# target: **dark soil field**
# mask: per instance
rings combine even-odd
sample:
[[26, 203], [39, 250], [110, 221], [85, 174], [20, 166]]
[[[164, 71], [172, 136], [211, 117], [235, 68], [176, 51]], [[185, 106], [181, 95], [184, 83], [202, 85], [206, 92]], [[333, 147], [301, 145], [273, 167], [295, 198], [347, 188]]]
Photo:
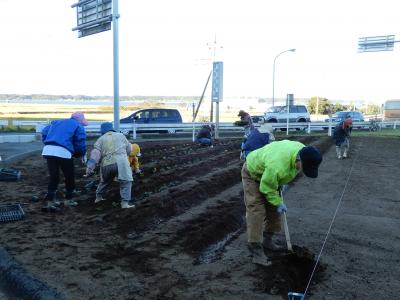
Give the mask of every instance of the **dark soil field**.
[[[0, 224], [0, 244], [28, 271], [49, 286], [55, 288], [68, 299], [287, 299], [287, 292], [304, 292], [310, 282], [305, 299], [400, 299], [400, 160], [400, 138], [359, 137], [351, 139], [350, 159], [336, 160], [335, 150], [330, 139], [326, 137], [289, 137], [317, 147], [325, 154], [320, 169], [320, 176], [315, 180], [300, 175], [289, 187], [284, 196], [288, 208], [287, 217], [294, 253], [265, 253], [273, 259], [273, 265], [267, 268], [253, 265], [246, 246], [243, 195], [240, 173], [239, 140], [219, 140], [213, 148], [204, 148], [190, 142], [148, 142], [141, 144], [142, 154], [141, 162], [145, 177], [135, 178], [134, 189], [137, 209], [120, 209], [118, 184], [114, 184], [103, 203], [94, 205], [95, 192], [89, 185], [94, 178], [84, 178], [85, 167], [76, 161], [79, 207], [66, 209], [60, 214], [42, 213], [40, 202], [31, 201], [32, 196], [43, 197], [47, 187], [47, 172], [45, 160], [38, 154], [12, 165], [22, 171], [22, 180], [15, 182], [0, 182], [0, 204], [21, 203], [26, 213], [25, 220]], [[310, 281], [311, 274], [320, 253], [319, 263]], [[278, 240], [284, 245], [285, 238], [283, 233]]]

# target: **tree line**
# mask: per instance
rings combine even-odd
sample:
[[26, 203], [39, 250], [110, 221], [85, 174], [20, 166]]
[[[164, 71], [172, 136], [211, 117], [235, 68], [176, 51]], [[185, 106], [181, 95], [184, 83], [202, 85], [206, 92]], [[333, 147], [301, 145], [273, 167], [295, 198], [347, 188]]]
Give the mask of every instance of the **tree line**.
[[[351, 103], [347, 105], [344, 105], [340, 103], [333, 103], [326, 98], [322, 97], [311, 97], [307, 104], [308, 110], [311, 114], [316, 114], [318, 111], [318, 114], [324, 114], [328, 115], [329, 113], [333, 114], [339, 111], [352, 111], [356, 110], [361, 112], [365, 114], [377, 114], [381, 113], [381, 106], [375, 104], [371, 104], [364, 106], [360, 108], [356, 107], [354, 103]], [[316, 108], [318, 104], [318, 109]]]

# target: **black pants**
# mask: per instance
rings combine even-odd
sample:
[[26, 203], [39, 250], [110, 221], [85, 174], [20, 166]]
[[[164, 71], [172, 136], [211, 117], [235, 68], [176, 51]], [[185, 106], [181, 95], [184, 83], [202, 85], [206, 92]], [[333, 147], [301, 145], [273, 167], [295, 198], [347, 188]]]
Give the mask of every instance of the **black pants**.
[[75, 188], [74, 167], [73, 159], [68, 159], [52, 156], [43, 156], [47, 159], [47, 164], [50, 177], [48, 185], [48, 196], [54, 196], [57, 190], [60, 178], [60, 168], [63, 173], [65, 179], [66, 197], [67, 199], [71, 197], [73, 192]]

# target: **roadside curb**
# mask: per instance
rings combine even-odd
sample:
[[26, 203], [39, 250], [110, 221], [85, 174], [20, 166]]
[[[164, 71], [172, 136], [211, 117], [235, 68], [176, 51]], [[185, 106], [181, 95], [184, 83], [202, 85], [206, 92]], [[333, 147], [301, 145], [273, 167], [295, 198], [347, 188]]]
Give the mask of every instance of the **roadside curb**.
[[31, 275], [11, 257], [5, 249], [0, 246], [0, 288], [10, 295], [12, 297], [17, 299], [32, 300], [64, 300], [65, 298], [55, 289], [49, 287], [45, 284]]

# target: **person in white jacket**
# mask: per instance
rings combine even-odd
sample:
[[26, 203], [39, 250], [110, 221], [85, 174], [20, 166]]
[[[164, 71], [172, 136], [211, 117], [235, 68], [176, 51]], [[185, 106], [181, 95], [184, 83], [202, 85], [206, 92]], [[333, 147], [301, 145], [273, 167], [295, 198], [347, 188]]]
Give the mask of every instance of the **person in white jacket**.
[[101, 132], [102, 136], [94, 143], [94, 148], [91, 152], [90, 158], [87, 163], [86, 175], [90, 175], [98, 162], [100, 165], [100, 182], [97, 188], [95, 203], [98, 203], [104, 200], [103, 196], [108, 186], [113, 182], [114, 178], [117, 178], [120, 186], [121, 208], [135, 208], [133, 195], [132, 194], [132, 181], [133, 183], [132, 171], [129, 163], [128, 156], [131, 152], [131, 145], [124, 135], [115, 131], [111, 122], [101, 123]]

